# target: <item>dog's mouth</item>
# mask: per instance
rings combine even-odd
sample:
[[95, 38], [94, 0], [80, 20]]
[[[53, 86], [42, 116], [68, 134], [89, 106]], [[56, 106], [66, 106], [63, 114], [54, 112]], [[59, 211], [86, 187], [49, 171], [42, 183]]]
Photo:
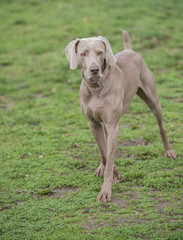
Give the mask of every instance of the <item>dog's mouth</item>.
[[99, 81], [99, 79], [103, 76], [94, 76], [96, 77], [93, 76], [87, 80], [90, 82], [95, 83]]
[[92, 76], [90, 73], [88, 77], [86, 77], [86, 80], [89, 82], [95, 83], [99, 81], [99, 80], [102, 76], [103, 74], [100, 72], [96, 74], [92, 74]]

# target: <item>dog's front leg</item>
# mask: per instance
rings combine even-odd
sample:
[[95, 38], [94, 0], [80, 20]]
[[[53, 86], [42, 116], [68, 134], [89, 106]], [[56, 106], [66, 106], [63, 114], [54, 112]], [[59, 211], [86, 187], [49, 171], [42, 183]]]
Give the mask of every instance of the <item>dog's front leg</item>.
[[114, 168], [114, 160], [116, 151], [118, 134], [119, 129], [118, 125], [116, 126], [105, 124], [106, 131], [107, 137], [107, 156], [105, 169], [104, 176], [104, 181], [97, 199], [97, 201], [107, 202], [111, 200], [112, 187]]
[[91, 131], [94, 137], [99, 148], [101, 157], [101, 161], [100, 165], [97, 169], [95, 175], [98, 177], [104, 174], [104, 171], [106, 163], [106, 137], [103, 131], [103, 129], [101, 123], [95, 122], [90, 122], [89, 125]]

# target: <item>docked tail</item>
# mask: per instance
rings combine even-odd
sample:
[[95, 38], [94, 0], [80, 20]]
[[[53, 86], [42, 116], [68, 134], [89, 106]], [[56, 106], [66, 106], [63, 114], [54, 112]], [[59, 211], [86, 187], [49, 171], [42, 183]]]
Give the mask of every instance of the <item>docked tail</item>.
[[123, 40], [124, 50], [128, 50], [132, 49], [131, 44], [130, 37], [127, 31], [123, 30], [122, 32], [122, 36]]

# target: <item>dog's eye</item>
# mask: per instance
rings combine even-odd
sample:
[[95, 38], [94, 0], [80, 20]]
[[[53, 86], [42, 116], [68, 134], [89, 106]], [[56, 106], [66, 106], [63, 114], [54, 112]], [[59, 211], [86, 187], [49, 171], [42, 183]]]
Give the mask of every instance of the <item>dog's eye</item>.
[[103, 52], [102, 51], [98, 51], [97, 54], [99, 56], [103, 54]]
[[80, 54], [83, 58], [84, 57], [86, 56], [86, 53], [84, 52]]

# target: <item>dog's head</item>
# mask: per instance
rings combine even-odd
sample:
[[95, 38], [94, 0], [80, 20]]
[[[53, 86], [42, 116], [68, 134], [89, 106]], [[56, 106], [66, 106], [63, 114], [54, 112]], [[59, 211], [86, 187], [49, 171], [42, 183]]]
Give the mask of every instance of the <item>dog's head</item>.
[[116, 60], [109, 43], [107, 39], [103, 37], [93, 37], [95, 38], [90, 38], [76, 39], [67, 45], [66, 50], [65, 48], [67, 58], [70, 63], [70, 68], [72, 69], [76, 69], [78, 65], [80, 65], [84, 76], [87, 81], [96, 81], [100, 78], [102, 77], [105, 67], [106, 63], [111, 66], [115, 66]]

